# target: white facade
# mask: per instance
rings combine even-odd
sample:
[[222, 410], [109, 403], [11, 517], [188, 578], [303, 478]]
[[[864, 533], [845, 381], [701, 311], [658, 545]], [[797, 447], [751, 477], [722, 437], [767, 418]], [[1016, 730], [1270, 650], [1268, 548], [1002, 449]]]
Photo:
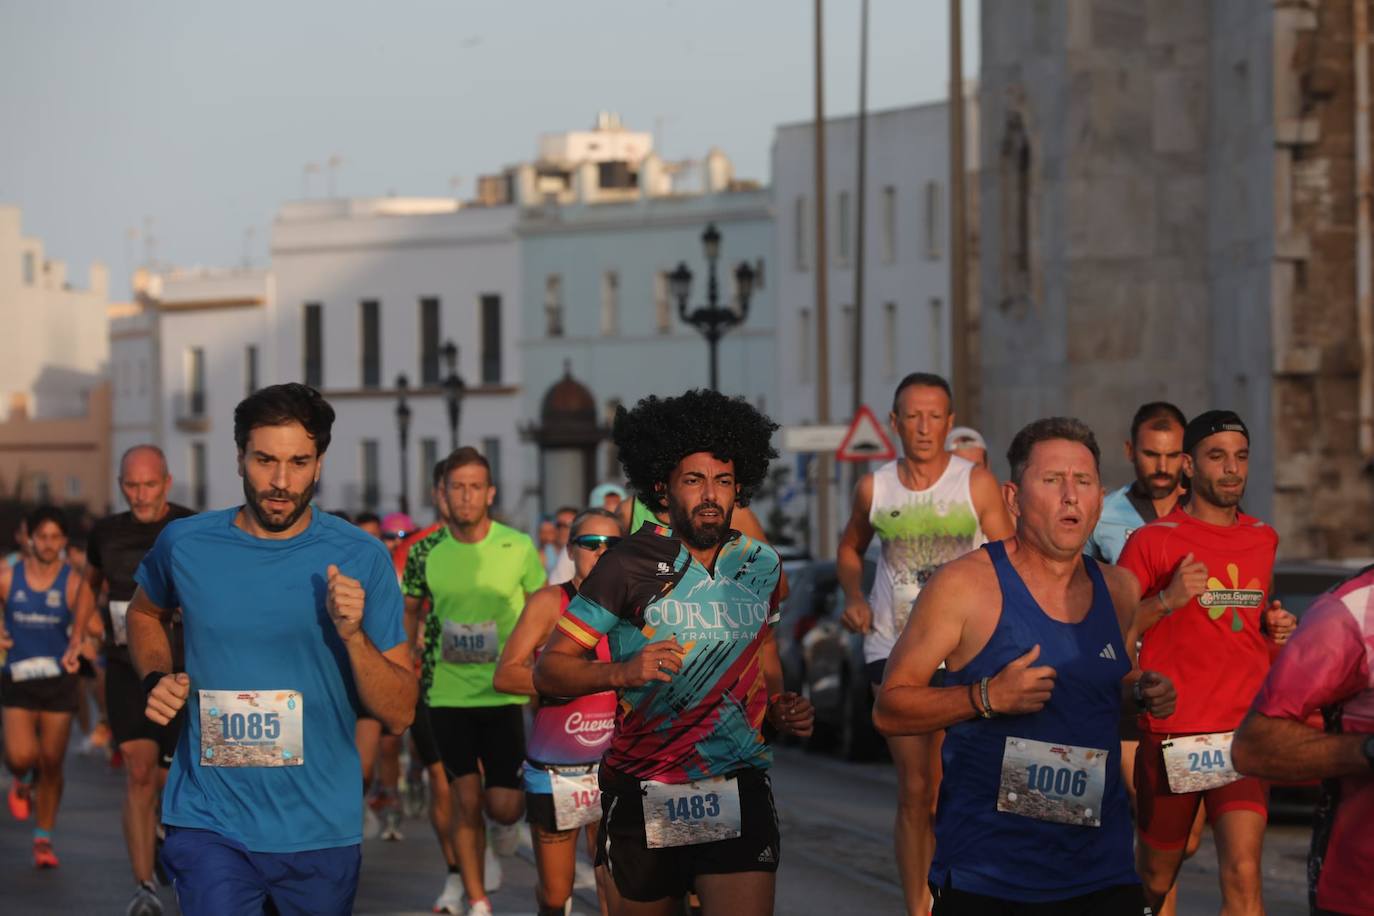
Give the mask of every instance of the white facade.
[[72, 289], [68, 282], [65, 262], [47, 259], [42, 240], [22, 235], [21, 210], [12, 206], [0, 206], [0, 317], [6, 330], [0, 336], [0, 418], [9, 417], [16, 409], [29, 417], [46, 419], [85, 416], [90, 391], [103, 382], [108, 352], [106, 317], [108, 273], [102, 263], [91, 264], [88, 290]]

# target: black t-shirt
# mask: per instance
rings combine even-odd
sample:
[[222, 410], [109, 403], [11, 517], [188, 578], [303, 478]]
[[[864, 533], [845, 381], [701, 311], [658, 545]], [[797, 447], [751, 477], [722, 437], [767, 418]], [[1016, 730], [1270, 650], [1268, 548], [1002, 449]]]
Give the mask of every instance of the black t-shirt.
[[176, 504], [169, 504], [167, 513], [161, 520], [146, 524], [136, 521], [129, 510], [97, 520], [88, 540], [88, 563], [101, 573], [107, 584], [109, 598], [98, 602], [105, 628], [107, 656], [124, 661], [129, 661], [127, 646], [114, 645], [114, 629], [107, 601], [127, 601], [132, 599], [137, 587], [134, 577], [139, 565], [162, 531], [171, 521], [193, 515], [194, 511]]

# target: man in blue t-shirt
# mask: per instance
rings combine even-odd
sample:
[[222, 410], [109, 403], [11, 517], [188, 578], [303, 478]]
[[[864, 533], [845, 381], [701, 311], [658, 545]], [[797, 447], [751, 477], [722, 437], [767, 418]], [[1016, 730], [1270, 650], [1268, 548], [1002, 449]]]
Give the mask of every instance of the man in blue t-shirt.
[[1135, 480], [1105, 496], [1100, 517], [1087, 543], [1085, 552], [1101, 561], [1115, 564], [1127, 540], [1135, 530], [1170, 513], [1185, 492], [1182, 482], [1183, 432], [1187, 422], [1182, 412], [1173, 404], [1161, 401], [1143, 404], [1133, 417], [1129, 438], [1125, 443], [1125, 455], [1135, 471]]
[[[168, 829], [162, 856], [184, 914], [237, 912], [350, 913], [357, 887], [362, 821], [361, 770], [354, 740], [356, 716], [365, 711], [399, 734], [412, 720], [418, 690], [404, 636], [401, 597], [390, 558], [381, 543], [342, 520], [311, 508], [335, 412], [314, 389], [296, 383], [264, 388], [237, 405], [234, 431], [245, 498], [243, 506], [175, 521], [163, 531], [135, 574], [139, 588], [127, 614], [131, 655], [145, 686], [148, 718], [165, 725], [184, 705], [188, 712], [163, 794], [163, 820]], [[183, 618], [186, 672], [171, 675], [172, 653], [162, 623], [179, 607]]]

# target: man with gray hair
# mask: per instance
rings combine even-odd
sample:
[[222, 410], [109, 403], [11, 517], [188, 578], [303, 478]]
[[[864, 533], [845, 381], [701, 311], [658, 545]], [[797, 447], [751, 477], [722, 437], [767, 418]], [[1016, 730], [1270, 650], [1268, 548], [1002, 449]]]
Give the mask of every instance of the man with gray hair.
[[[98, 520], [89, 538], [86, 578], [94, 596], [100, 597], [103, 584], [108, 586], [108, 597], [98, 601], [104, 626], [107, 663], [106, 698], [110, 727], [125, 764], [126, 792], [123, 808], [123, 830], [137, 888], [126, 912], [135, 916], [150, 916], [163, 912], [153, 881], [157, 822], [157, 802], [180, 730], [181, 719], [168, 726], [159, 726], [144, 716], [146, 697], [129, 655], [126, 620], [127, 609], [135, 591], [134, 572], [163, 529], [173, 520], [195, 514], [191, 510], [167, 501], [172, 480], [164, 455], [156, 445], [136, 445], [122, 455], [118, 483], [130, 510]], [[176, 669], [181, 671], [182, 645], [180, 626], [174, 622], [168, 628]]]

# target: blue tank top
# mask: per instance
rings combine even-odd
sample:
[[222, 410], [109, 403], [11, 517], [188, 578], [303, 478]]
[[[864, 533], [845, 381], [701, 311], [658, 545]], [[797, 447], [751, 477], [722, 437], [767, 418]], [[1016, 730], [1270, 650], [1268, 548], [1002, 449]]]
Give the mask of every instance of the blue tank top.
[[52, 585], [41, 591], [32, 590], [26, 579], [24, 562], [12, 566], [12, 583], [5, 602], [4, 615], [5, 627], [14, 643], [7, 654], [4, 666], [7, 672], [14, 663], [37, 657], [49, 657], [60, 661], [69, 643], [68, 629], [72, 622], [72, 615], [67, 600], [67, 582], [72, 567], [64, 563]]
[[[1114, 605], [1096, 561], [1086, 555], [1083, 560], [1093, 588], [1090, 612], [1077, 625], [1056, 621], [1044, 613], [1012, 566], [1002, 541], [984, 545], [992, 560], [1002, 594], [1001, 616], [987, 645], [962, 669], [947, 671], [945, 686], [967, 685], [998, 674], [1007, 664], [1039, 644], [1042, 652], [1034, 665], [1051, 665], [1057, 672], [1056, 688], [1045, 708], [1035, 714], [963, 721], [947, 728], [942, 755], [944, 771], [936, 820], [936, 848], [930, 879], [936, 885], [1023, 903], [1056, 901], [1139, 880], [1134, 870], [1132, 820], [1120, 770], [1119, 717], [1122, 679], [1131, 671]], [[1005, 739], [1009, 737], [1108, 750], [1100, 827], [1076, 826], [997, 811]]]

